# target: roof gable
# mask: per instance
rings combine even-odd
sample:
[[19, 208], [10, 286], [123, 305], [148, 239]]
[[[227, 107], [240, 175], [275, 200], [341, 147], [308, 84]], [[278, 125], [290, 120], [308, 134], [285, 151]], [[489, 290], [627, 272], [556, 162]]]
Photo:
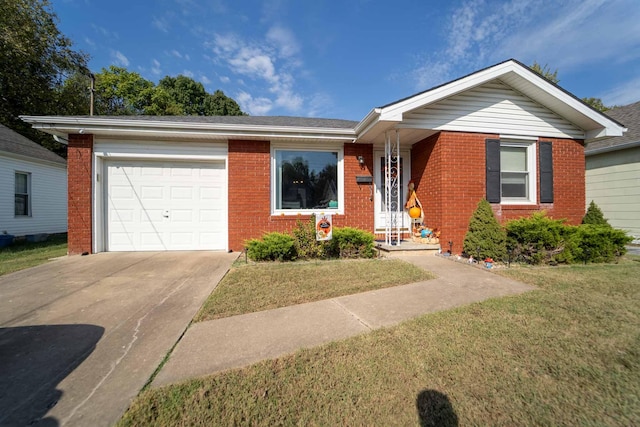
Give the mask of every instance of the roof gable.
[[568, 92], [533, 71], [528, 67], [512, 59], [484, 69], [450, 82], [375, 109], [359, 124], [356, 131], [361, 139], [369, 132], [378, 133], [404, 121], [407, 117], [416, 111], [444, 100], [485, 85], [490, 82], [498, 80], [529, 99], [582, 130], [585, 139], [592, 139], [610, 136], [621, 136], [625, 129], [620, 124], [592, 108]]
[[0, 125], [0, 152], [10, 153], [17, 156], [34, 160], [43, 161], [62, 165], [66, 165], [66, 160], [49, 150], [36, 143], [16, 132], [3, 125]]

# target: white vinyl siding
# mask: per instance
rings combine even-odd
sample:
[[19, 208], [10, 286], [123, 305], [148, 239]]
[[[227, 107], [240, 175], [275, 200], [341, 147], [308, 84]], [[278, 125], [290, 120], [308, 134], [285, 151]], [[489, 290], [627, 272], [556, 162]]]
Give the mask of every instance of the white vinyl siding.
[[503, 134], [514, 134], [526, 136], [567, 138], [584, 139], [584, 132], [574, 125], [498, 80], [494, 81], [443, 100], [405, 115], [402, 126], [411, 128]]
[[[17, 236], [46, 233], [62, 233], [67, 231], [67, 174], [65, 165], [52, 165], [24, 160], [0, 155], [0, 234], [4, 232]], [[15, 215], [15, 181], [16, 173], [24, 173], [29, 174], [29, 215]]]
[[593, 200], [601, 209], [605, 217], [613, 227], [625, 230], [640, 240], [640, 148], [636, 148], [600, 154], [586, 157], [586, 198], [587, 206]]

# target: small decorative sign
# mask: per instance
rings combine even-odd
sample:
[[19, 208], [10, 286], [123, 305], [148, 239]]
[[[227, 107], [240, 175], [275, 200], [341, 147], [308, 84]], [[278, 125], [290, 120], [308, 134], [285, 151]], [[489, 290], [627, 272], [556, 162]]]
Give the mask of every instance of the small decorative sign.
[[331, 214], [322, 214], [316, 216], [316, 240], [321, 241], [332, 240], [332, 218]]

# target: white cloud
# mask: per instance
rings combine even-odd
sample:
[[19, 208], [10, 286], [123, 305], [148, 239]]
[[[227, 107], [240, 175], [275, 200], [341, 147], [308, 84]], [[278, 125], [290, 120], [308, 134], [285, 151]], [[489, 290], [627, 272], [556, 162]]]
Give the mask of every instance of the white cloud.
[[161, 66], [160, 62], [158, 60], [154, 59], [153, 59], [152, 63], [151, 72], [155, 75], [159, 75], [162, 73]]
[[610, 106], [622, 106], [637, 102], [640, 98], [640, 75], [630, 80], [622, 83], [616, 87], [600, 95], [600, 97], [605, 105]]
[[208, 85], [211, 84], [211, 80], [204, 75], [200, 75], [200, 80], [204, 85]]
[[290, 57], [298, 53], [300, 49], [299, 45], [292, 31], [281, 26], [274, 26], [267, 31], [266, 39], [278, 47], [279, 52], [282, 57]]
[[220, 76], [219, 79], [222, 83], [226, 84], [230, 82], [230, 78], [227, 76]]
[[84, 40], [87, 45], [93, 48], [97, 47], [96, 46], [95, 42], [89, 38], [87, 37], [85, 37]]
[[194, 73], [189, 70], [186, 70], [185, 68], [181, 74], [187, 77], [192, 78], [194, 77]]
[[[301, 62], [296, 56], [300, 49], [292, 32], [284, 27], [277, 26], [271, 28], [262, 42], [245, 41], [235, 34], [215, 34], [213, 39], [209, 46], [215, 54], [214, 61], [224, 64], [234, 73], [251, 79], [254, 84], [265, 85], [263, 89], [259, 88], [251, 90], [255, 92], [263, 92], [258, 96], [252, 95], [245, 91], [241, 93], [244, 100], [243, 108], [253, 114], [257, 111], [266, 112], [277, 106], [290, 111], [297, 112], [301, 110], [305, 100], [295, 89], [296, 84], [293, 71], [301, 67]], [[221, 81], [228, 83], [228, 77], [221, 77]]]
[[169, 54], [177, 58], [182, 59], [183, 57], [183, 55], [178, 51], [174, 49], [170, 51], [169, 50]]
[[273, 102], [269, 99], [265, 97], [260, 97], [256, 98], [252, 97], [249, 93], [242, 91], [237, 94], [235, 98], [242, 110], [247, 112], [252, 115], [265, 115], [271, 110], [273, 106]]
[[411, 73], [417, 89], [424, 89], [486, 66], [514, 57], [527, 64], [537, 61], [561, 72], [595, 64], [601, 61], [624, 61], [637, 60], [640, 56], [638, 45], [640, 38], [640, 8], [635, 0], [567, 0], [563, 2], [552, 0], [510, 0], [503, 2], [490, 2], [482, 0], [467, 0], [452, 12], [447, 26], [450, 30], [444, 47], [418, 61]]
[[165, 33], [168, 33], [170, 29], [170, 25], [167, 19], [163, 17], [162, 18], [154, 17], [153, 17], [152, 21], [152, 25], [159, 30]]
[[112, 50], [111, 53], [111, 57], [114, 64], [118, 66], [124, 67], [128, 67], [130, 63], [127, 57], [119, 51], [117, 50]]

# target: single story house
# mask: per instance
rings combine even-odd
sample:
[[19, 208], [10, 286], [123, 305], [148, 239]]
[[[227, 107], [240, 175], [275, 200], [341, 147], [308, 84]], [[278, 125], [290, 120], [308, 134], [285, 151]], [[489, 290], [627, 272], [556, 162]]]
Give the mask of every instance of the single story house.
[[0, 234], [19, 236], [42, 234], [62, 233], [67, 231], [67, 167], [65, 159], [14, 131], [0, 124]]
[[640, 243], [640, 101], [632, 104], [607, 110], [606, 114], [612, 118], [624, 124], [629, 130], [622, 136], [608, 138], [588, 143], [585, 149], [586, 163], [586, 201], [588, 205], [593, 200], [601, 209], [604, 215], [612, 226], [626, 231], [635, 238], [634, 243]]
[[69, 253], [150, 250], [242, 250], [246, 239], [261, 236], [264, 232], [292, 230], [297, 221], [313, 213], [332, 214], [334, 226], [352, 226], [372, 232], [392, 245], [412, 230], [404, 205], [410, 180], [423, 206], [425, 225], [441, 231], [440, 242], [451, 242], [454, 253], [460, 251], [470, 218], [481, 198], [488, 198], [501, 221], [544, 210], [551, 215], [578, 224], [585, 212], [584, 141], [623, 135], [624, 127], [517, 61], [508, 60], [453, 81], [372, 110], [360, 122], [296, 117], [162, 117], [138, 116], [96, 117], [25, 116], [21, 118], [36, 128], [68, 140], [69, 188]]

